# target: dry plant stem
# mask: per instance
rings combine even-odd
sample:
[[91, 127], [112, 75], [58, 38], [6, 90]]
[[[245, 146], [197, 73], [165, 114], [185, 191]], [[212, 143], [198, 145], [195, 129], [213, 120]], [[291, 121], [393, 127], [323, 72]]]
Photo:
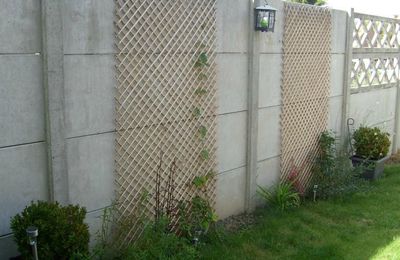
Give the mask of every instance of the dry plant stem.
[[161, 153], [160, 157], [160, 161], [158, 167], [157, 166], [156, 183], [156, 188], [155, 199], [156, 203], [155, 204], [155, 220], [158, 222], [160, 219], [162, 212], [160, 197], [161, 193], [160, 188], [161, 190], [161, 174], [162, 170], [163, 154]]
[[170, 221], [169, 228], [170, 230], [174, 230], [176, 226], [179, 207], [174, 194], [176, 187], [175, 181], [176, 175], [178, 169], [177, 165], [177, 161], [175, 158], [168, 169], [168, 177], [164, 186], [162, 182], [163, 166], [163, 156], [161, 155], [157, 170], [156, 177], [155, 205], [155, 221], [158, 223], [164, 216]]
[[177, 170], [176, 161], [176, 159], [175, 158], [171, 165], [169, 170], [170, 170], [168, 179], [167, 184], [167, 190], [166, 215], [170, 217], [173, 217], [174, 205], [173, 205], [175, 200], [174, 198], [175, 184], [174, 177], [175, 179], [175, 174]]

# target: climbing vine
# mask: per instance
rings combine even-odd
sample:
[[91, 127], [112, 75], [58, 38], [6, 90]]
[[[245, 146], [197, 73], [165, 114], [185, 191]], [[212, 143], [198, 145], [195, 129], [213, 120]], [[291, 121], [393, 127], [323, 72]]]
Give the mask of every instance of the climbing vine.
[[[204, 83], [208, 78], [207, 72], [206, 68], [210, 66], [209, 62], [209, 58], [207, 53], [205, 49], [206, 49], [206, 45], [199, 42], [196, 45], [200, 50], [194, 63], [194, 68], [198, 73], [197, 78], [198, 86], [194, 93], [197, 97], [196, 105], [193, 109], [193, 114], [194, 118], [198, 120], [198, 137], [203, 146], [202, 150], [200, 152], [199, 156], [202, 161], [207, 161], [210, 157], [210, 152], [204, 145], [205, 141], [207, 137], [208, 131], [207, 127], [201, 123], [200, 119], [204, 113], [204, 109], [201, 106], [202, 102], [202, 98], [207, 94], [207, 90], [204, 85]], [[205, 182], [205, 176], [198, 176], [194, 183], [198, 183], [197, 184]]]

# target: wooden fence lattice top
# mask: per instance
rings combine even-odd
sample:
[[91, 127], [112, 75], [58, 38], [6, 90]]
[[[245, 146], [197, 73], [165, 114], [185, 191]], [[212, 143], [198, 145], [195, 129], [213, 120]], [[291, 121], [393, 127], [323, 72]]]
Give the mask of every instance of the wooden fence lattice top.
[[369, 15], [365, 14], [355, 13], [352, 18], [353, 26], [352, 60], [351, 77], [351, 92], [367, 91], [374, 88], [390, 87], [398, 85], [399, 75], [400, 34], [400, 20], [383, 17]]
[[329, 9], [298, 4], [284, 3], [285, 25], [284, 23], [282, 90], [281, 137], [281, 177], [283, 181], [299, 170], [298, 181], [304, 185], [310, 180], [312, 160], [318, 147], [318, 140], [321, 133], [327, 128], [328, 108], [328, 101], [330, 85], [331, 45], [331, 15]]
[[[116, 160], [117, 206], [121, 220], [130, 219], [132, 223], [122, 243], [130, 243], [141, 231], [141, 223], [137, 215], [146, 209], [149, 215], [153, 215], [155, 203], [154, 196], [158, 166], [162, 153], [164, 167], [161, 176], [163, 184], [167, 178], [167, 168], [174, 160], [178, 160], [178, 171], [175, 177], [175, 200], [189, 200], [196, 194], [192, 182], [195, 176], [203, 176], [214, 171], [216, 165], [215, 148], [216, 123], [215, 50], [216, 19], [215, 0], [116, 0], [116, 8], [117, 70], [118, 82], [116, 99], [117, 137]], [[214, 203], [215, 191], [215, 180], [210, 180], [206, 189], [208, 198]], [[150, 192], [150, 200], [144, 205], [140, 205], [141, 196], [146, 192]]]

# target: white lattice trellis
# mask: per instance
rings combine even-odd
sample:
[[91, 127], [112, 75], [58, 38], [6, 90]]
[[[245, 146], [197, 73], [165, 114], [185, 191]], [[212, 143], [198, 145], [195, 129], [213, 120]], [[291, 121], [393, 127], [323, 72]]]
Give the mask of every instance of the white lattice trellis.
[[317, 150], [319, 134], [326, 129], [328, 113], [328, 102], [330, 83], [331, 43], [331, 15], [329, 9], [298, 4], [284, 3], [285, 18], [283, 48], [282, 106], [281, 121], [281, 178], [286, 179], [294, 172], [300, 170], [298, 178], [301, 183], [307, 184], [311, 175], [312, 158]]
[[400, 38], [400, 20], [363, 14], [355, 13], [353, 19], [353, 34], [352, 55], [351, 82], [350, 84], [352, 92], [366, 91], [374, 88], [391, 87], [396, 85], [399, 79], [399, 68]]
[[397, 84], [398, 78], [399, 69], [398, 58], [394, 57], [383, 57], [367, 58], [363, 58], [353, 59], [353, 66], [351, 75], [352, 81], [352, 88], [357, 89], [368, 89], [371, 87], [379, 86], [377, 87], [384, 86], [389, 87]]
[[[168, 166], [174, 159], [178, 160], [178, 171], [175, 181], [175, 200], [190, 200], [195, 194], [192, 182], [195, 176], [202, 176], [214, 171], [216, 163], [215, 154], [215, 142], [216, 124], [215, 101], [216, 92], [215, 83], [215, 17], [215, 0], [116, 0], [116, 12], [117, 66], [118, 82], [116, 99], [117, 135], [117, 207], [121, 220], [130, 219], [131, 223], [123, 239], [123, 243], [128, 243], [141, 232], [141, 221], [134, 217], [142, 212], [140, 198], [145, 192], [155, 193], [157, 167], [162, 153], [164, 165]], [[215, 180], [209, 180], [207, 190], [207, 194], [213, 204], [215, 194]], [[154, 211], [154, 197], [150, 196], [150, 200], [144, 206], [150, 214]], [[167, 166], [160, 176], [163, 180], [167, 179]]]
[[400, 44], [400, 20], [387, 18], [368, 15], [355, 14], [354, 22], [353, 39], [353, 48], [374, 48], [395, 49], [399, 48]]

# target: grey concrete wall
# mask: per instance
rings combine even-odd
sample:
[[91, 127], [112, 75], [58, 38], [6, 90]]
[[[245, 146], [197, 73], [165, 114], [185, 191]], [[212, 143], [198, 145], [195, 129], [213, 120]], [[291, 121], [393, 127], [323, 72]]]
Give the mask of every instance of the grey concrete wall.
[[350, 99], [350, 107], [349, 116], [355, 120], [355, 128], [360, 125], [371, 126], [376, 126], [390, 134], [392, 143], [395, 137], [395, 119], [396, 99], [397, 91], [395, 87], [391, 87], [393, 88], [378, 89], [360, 93], [351, 94]]
[[216, 209], [219, 216], [223, 218], [233, 214], [238, 214], [244, 210], [245, 200], [245, 189], [247, 130], [247, 110], [248, 75], [248, 32], [249, 2], [241, 0], [222, 0], [217, 2], [217, 62], [218, 116], [217, 120], [218, 128], [217, 142], [218, 160], [217, 191]]
[[9, 225], [11, 217], [22, 210], [32, 200], [48, 200], [48, 192], [46, 165], [45, 130], [42, 80], [41, 45], [40, 7], [39, 0], [0, 0], [0, 126], [0, 255], [0, 259], [4, 259], [9, 256], [16, 253], [16, 247], [12, 241], [12, 237]]
[[114, 199], [114, 150], [115, 130], [114, 101], [116, 82], [115, 78], [114, 41], [113, 27], [114, 1], [106, 0], [63, 0], [64, 52], [65, 123], [66, 129], [67, 163], [69, 182], [69, 203], [84, 205], [88, 212], [86, 221], [89, 225], [93, 241], [94, 235], [100, 224], [99, 218], [103, 209], [111, 204]]
[[[99, 214], [114, 200], [114, 142], [115, 136], [114, 115], [115, 71], [113, 27], [113, 0], [62, 0], [64, 62], [65, 136], [69, 203], [84, 205], [88, 209], [87, 221], [93, 235], [100, 225]], [[49, 200], [46, 151], [42, 70], [41, 52], [40, 0], [0, 0], [0, 129], [2, 134], [0, 138], [0, 259], [13, 255], [16, 250], [9, 227], [9, 218], [20, 211], [32, 200]], [[217, 0], [217, 40], [218, 136], [217, 214], [222, 218], [243, 212], [245, 208], [246, 169], [249, 61], [248, 35], [251, 28], [249, 21], [249, 0]], [[275, 33], [261, 33], [260, 38], [260, 58], [257, 161], [257, 185], [270, 186], [278, 181], [280, 170], [280, 153], [281, 74], [283, 27], [283, 1], [272, 0], [268, 3], [278, 8]], [[346, 13], [333, 10], [331, 89], [329, 104], [329, 127], [340, 137], [343, 90], [344, 61], [345, 57]], [[390, 124], [393, 120], [393, 89], [386, 89], [351, 96], [351, 114], [356, 118], [369, 118], [372, 124]], [[365, 98], [378, 105], [369, 115], [363, 107]]]
[[[65, 0], [62, 7], [63, 19], [65, 120], [69, 197], [70, 203], [83, 205], [88, 209], [87, 221], [93, 235], [99, 224], [98, 217], [102, 209], [110, 204], [114, 196], [114, 88], [115, 90], [113, 35], [113, 1], [107, 0]], [[0, 260], [16, 254], [16, 249], [9, 226], [10, 217], [21, 211], [32, 200], [49, 200], [45, 136], [44, 97], [42, 77], [41, 36], [42, 38], [40, 0], [0, 0], [0, 115], [1, 119], [0, 156]]]

